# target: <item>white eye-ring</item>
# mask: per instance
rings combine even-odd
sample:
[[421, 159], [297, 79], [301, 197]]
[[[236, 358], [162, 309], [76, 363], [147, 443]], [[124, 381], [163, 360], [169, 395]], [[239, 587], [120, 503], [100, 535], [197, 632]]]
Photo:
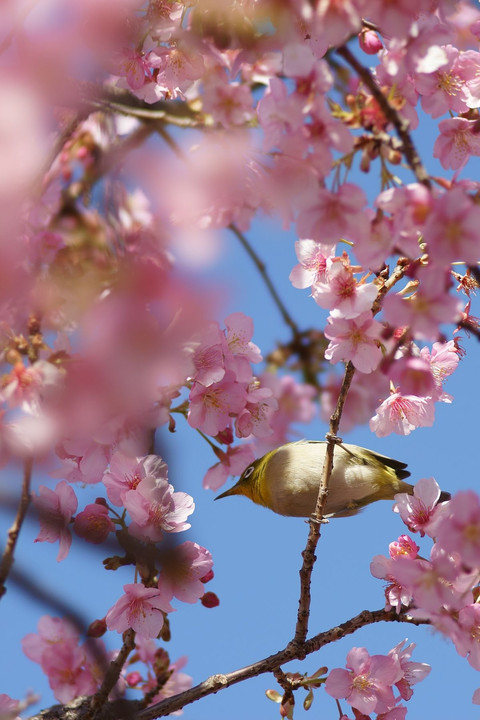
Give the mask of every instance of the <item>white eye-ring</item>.
[[253, 472], [255, 468], [254, 468], [253, 464], [252, 466], [250, 466], [244, 471], [243, 475], [244, 479], [248, 478]]

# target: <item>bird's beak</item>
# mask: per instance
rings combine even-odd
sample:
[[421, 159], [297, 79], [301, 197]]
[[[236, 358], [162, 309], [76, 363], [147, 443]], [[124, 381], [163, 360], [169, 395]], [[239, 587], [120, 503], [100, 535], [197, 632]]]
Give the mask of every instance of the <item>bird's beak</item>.
[[236, 485], [232, 486], [232, 487], [216, 497], [213, 499], [216, 500], [220, 499], [234, 495], [239, 494], [238, 490]]

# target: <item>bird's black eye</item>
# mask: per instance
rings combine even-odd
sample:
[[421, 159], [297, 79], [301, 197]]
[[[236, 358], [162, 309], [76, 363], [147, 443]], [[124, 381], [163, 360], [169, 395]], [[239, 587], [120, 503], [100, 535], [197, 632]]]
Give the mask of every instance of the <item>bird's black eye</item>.
[[251, 475], [254, 470], [254, 465], [250, 466], [245, 470], [243, 474], [243, 478], [247, 478]]

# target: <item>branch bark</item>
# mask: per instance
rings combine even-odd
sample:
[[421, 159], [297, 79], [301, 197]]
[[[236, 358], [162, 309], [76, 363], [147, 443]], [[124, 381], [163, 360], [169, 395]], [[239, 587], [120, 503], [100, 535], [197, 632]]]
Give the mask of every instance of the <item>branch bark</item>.
[[6, 546], [0, 564], [0, 599], [6, 592], [6, 581], [14, 561], [14, 553], [20, 531], [24, 521], [30, 502], [30, 488], [32, 469], [32, 458], [25, 459], [23, 480], [20, 499], [15, 519], [8, 532]]

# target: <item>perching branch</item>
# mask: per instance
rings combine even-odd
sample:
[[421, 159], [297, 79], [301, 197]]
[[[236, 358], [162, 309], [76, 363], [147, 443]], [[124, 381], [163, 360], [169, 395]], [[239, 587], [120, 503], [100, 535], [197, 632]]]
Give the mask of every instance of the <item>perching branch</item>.
[[15, 519], [7, 534], [7, 541], [0, 564], [0, 599], [6, 592], [6, 588], [5, 584], [9, 573], [14, 561], [14, 553], [19, 534], [27, 512], [30, 501], [30, 488], [32, 469], [32, 458], [26, 458], [24, 466], [24, 473], [20, 499]]
[[[354, 366], [349, 362], [346, 367], [344, 377], [335, 409], [331, 416], [329, 431], [326, 436], [327, 443], [326, 453], [315, 511], [309, 522], [310, 528], [306, 546], [302, 554], [303, 562], [300, 571], [300, 594], [295, 635], [292, 643], [296, 646], [303, 644], [307, 635], [310, 610], [311, 596], [310, 588], [313, 569], [316, 558], [315, 552], [320, 536], [320, 528], [328, 493], [328, 487], [333, 467], [334, 448], [338, 440], [338, 429], [347, 396], [355, 370]], [[384, 295], [403, 277], [405, 270], [405, 262], [400, 260], [391, 275], [379, 290], [371, 311], [374, 315], [379, 312]]]
[[294, 648], [302, 648], [307, 634], [311, 600], [311, 593], [310, 589], [312, 572], [316, 558], [315, 552], [320, 536], [321, 521], [328, 493], [328, 486], [333, 467], [334, 446], [338, 440], [337, 435], [340, 421], [347, 395], [355, 370], [351, 362], [347, 362], [344, 377], [335, 409], [330, 419], [330, 427], [326, 437], [327, 441], [326, 452], [315, 510], [309, 521], [309, 533], [305, 549], [302, 554], [303, 561], [300, 571], [300, 595], [295, 634], [291, 644]]

